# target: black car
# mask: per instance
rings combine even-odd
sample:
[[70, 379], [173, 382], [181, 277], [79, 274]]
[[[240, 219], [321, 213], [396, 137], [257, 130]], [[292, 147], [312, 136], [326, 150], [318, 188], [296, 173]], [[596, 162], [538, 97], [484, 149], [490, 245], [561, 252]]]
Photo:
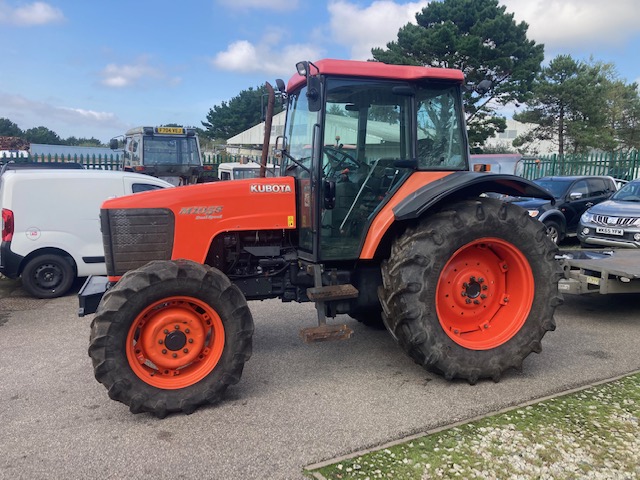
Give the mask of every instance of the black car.
[[521, 197], [512, 199], [514, 203], [529, 211], [530, 216], [539, 220], [545, 224], [549, 237], [556, 243], [560, 243], [566, 236], [575, 236], [578, 228], [581, 215], [589, 208], [608, 199], [617, 189], [615, 181], [612, 177], [604, 176], [550, 176], [532, 180], [550, 192], [555, 197], [555, 204], [543, 199]]

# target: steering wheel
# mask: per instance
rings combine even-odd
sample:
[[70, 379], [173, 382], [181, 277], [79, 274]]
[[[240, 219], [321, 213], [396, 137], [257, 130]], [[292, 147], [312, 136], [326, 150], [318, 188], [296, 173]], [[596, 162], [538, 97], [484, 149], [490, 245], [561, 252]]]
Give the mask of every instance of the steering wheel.
[[361, 162], [352, 156], [346, 153], [346, 151], [340, 148], [331, 146], [325, 146], [323, 152], [327, 156], [328, 162], [323, 168], [325, 177], [331, 177], [335, 176], [345, 168], [349, 168], [355, 170], [359, 169], [363, 167], [367, 168], [367, 165]]

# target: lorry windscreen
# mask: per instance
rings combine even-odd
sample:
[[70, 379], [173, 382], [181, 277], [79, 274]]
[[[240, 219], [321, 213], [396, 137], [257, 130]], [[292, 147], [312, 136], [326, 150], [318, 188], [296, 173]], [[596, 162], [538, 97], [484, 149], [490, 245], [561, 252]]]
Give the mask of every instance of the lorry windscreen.
[[143, 161], [145, 165], [199, 165], [200, 161], [195, 137], [178, 138], [154, 136], [152, 137], [145, 137], [143, 141]]

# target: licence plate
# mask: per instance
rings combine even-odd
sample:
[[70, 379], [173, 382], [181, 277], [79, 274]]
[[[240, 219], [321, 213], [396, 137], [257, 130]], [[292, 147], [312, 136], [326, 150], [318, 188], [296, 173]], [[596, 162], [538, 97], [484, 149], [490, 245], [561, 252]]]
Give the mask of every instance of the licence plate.
[[623, 236], [624, 235], [624, 231], [623, 229], [604, 227], [597, 227], [596, 229], [596, 233], [600, 233], [604, 234], [613, 235]]

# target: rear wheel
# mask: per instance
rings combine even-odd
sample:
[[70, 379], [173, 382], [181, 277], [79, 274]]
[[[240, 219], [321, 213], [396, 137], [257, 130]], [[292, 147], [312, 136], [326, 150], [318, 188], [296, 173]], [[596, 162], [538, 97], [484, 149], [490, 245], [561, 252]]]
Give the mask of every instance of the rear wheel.
[[92, 323], [89, 353], [92, 359], [96, 379], [106, 387], [111, 398], [126, 404], [133, 413], [150, 412], [161, 418], [172, 412], [191, 413], [201, 405], [215, 403], [220, 400], [227, 387], [239, 382], [245, 362], [251, 356], [253, 321], [244, 297], [238, 288], [220, 271], [193, 261], [154, 261], [141, 268], [125, 274], [119, 282], [105, 294]]
[[383, 263], [383, 286], [379, 292], [384, 311], [383, 317], [387, 327], [408, 355], [426, 368], [442, 374], [448, 379], [463, 378], [474, 384], [479, 378], [491, 378], [498, 381], [505, 370], [521, 367], [523, 360], [532, 352], [541, 352], [541, 340], [547, 331], [556, 329], [552, 314], [561, 301], [556, 287], [562, 271], [554, 258], [557, 247], [546, 237], [544, 228], [519, 208], [493, 199], [461, 202], [422, 220], [394, 242], [389, 260]]
[[38, 298], [52, 298], [59, 297], [67, 293], [71, 287], [75, 278], [75, 273], [71, 262], [61, 255], [51, 254], [44, 254], [33, 258], [26, 264], [21, 274], [22, 286], [29, 294]]

